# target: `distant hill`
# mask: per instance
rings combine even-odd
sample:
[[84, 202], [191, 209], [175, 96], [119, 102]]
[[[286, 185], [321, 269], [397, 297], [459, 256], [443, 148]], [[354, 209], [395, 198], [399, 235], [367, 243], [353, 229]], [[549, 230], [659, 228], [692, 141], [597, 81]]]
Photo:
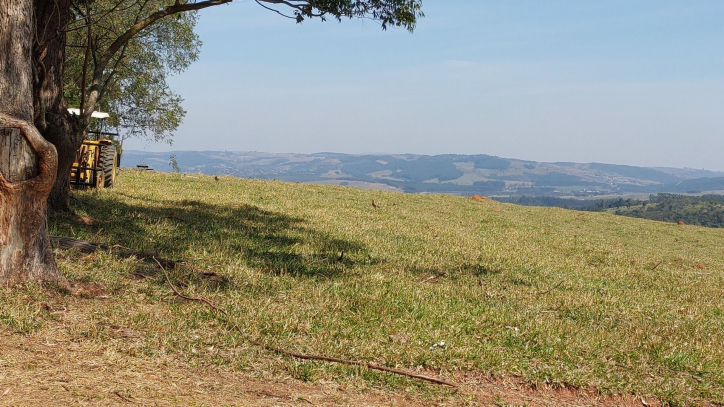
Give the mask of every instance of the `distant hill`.
[[356, 155], [335, 153], [299, 154], [280, 154], [253, 152], [209, 151], [183, 151], [159, 153], [136, 151], [124, 151], [122, 165], [130, 168], [140, 164], [147, 165], [158, 171], [171, 171], [170, 157], [173, 153], [182, 172], [195, 172], [213, 175], [229, 175], [248, 178], [277, 179], [286, 181], [340, 185], [420, 193], [477, 194], [504, 196], [526, 196], [593, 197], [624, 194], [675, 193], [695, 193], [724, 190], [724, 172], [694, 169], [640, 167], [599, 163], [571, 163], [567, 162], [547, 163], [503, 158], [486, 155], [457, 155], [451, 154], [430, 156], [407, 154], [392, 155], [378, 154]]

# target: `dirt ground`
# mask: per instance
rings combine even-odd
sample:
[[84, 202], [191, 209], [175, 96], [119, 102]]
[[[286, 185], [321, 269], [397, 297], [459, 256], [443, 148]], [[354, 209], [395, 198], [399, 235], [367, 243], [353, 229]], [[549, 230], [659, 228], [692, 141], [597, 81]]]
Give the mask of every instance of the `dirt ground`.
[[58, 343], [38, 337], [18, 335], [0, 331], [0, 405], [25, 406], [81, 405], [85, 406], [124, 405], [156, 406], [177, 405], [217, 406], [224, 405], [263, 406], [428, 406], [432, 405], [529, 406], [661, 406], [660, 402], [652, 398], [643, 399], [631, 396], [602, 397], [594, 390], [532, 388], [517, 378], [492, 378], [485, 374], [470, 373], [457, 375], [454, 379], [461, 387], [456, 395], [438, 400], [423, 399], [404, 394], [388, 392], [382, 389], [362, 392], [333, 383], [310, 384], [290, 379], [285, 381], [265, 381], [243, 373], [231, 372], [213, 368], [192, 368], [173, 358], [150, 359], [119, 354], [110, 354], [106, 348], [69, 342]]

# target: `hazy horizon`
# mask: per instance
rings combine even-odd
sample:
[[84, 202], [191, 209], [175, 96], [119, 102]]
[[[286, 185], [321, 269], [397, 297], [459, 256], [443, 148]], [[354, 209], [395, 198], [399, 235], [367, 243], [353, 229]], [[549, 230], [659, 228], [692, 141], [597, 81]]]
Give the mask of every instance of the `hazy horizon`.
[[[182, 150], [176, 149], [172, 146], [167, 150], [133, 149], [125, 148], [122, 150], [129, 152], [163, 154], [169, 154], [169, 159], [171, 154], [187, 152], [221, 152], [244, 153], [270, 154], [287, 155], [312, 155], [335, 154], [342, 154], [358, 156], [372, 155], [379, 156], [397, 156], [404, 155], [425, 156], [448, 155], [491, 155], [483, 153], [452, 153], [430, 154], [406, 153], [365, 152], [357, 153], [349, 153], [330, 151], [320, 151], [308, 153], [277, 151], [277, 152], [249, 150], [215, 149], [193, 150]], [[504, 159], [535, 162], [543, 164], [600, 164], [627, 165], [645, 168], [663, 168], [678, 169], [701, 170], [724, 173], [724, 170], [715, 170], [707, 168], [695, 167], [648, 166], [641, 166], [626, 164], [595, 161], [586, 162], [582, 161], [546, 161], [528, 160], [515, 157], [493, 156]]]

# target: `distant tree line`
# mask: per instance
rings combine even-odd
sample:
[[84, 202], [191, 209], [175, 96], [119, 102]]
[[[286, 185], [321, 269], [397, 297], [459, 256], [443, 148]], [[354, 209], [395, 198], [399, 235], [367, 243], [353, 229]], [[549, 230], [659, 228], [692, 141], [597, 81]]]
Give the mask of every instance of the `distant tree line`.
[[628, 199], [623, 198], [588, 200], [568, 198], [560, 198], [548, 196], [521, 196], [505, 198], [498, 198], [500, 201], [530, 206], [544, 206], [559, 207], [584, 211], [607, 212], [619, 215], [675, 223], [681, 221], [686, 224], [717, 228], [724, 227], [724, 195], [716, 195], [690, 196], [666, 193], [651, 195], [648, 200]]
[[615, 208], [611, 212], [616, 214], [667, 222], [677, 222], [681, 221], [687, 224], [711, 227], [724, 227], [724, 195], [705, 195], [700, 197], [661, 193], [656, 195], [652, 195], [648, 201]]
[[497, 200], [503, 202], [512, 203], [520, 205], [529, 206], [559, 207], [567, 209], [584, 210], [593, 210], [592, 207], [605, 201], [601, 200], [589, 200], [569, 198], [562, 198], [551, 196], [523, 196], [504, 197], [494, 198]]

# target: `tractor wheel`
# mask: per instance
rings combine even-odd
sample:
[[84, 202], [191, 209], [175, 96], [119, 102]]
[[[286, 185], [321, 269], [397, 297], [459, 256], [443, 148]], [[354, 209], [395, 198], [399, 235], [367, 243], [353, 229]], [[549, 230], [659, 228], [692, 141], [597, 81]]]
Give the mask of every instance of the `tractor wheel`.
[[112, 145], [103, 146], [99, 158], [99, 166], [98, 168], [103, 175], [103, 187], [108, 188], [112, 187], [114, 183], [115, 177], [115, 171], [116, 167], [115, 163], [116, 157], [116, 147]]

